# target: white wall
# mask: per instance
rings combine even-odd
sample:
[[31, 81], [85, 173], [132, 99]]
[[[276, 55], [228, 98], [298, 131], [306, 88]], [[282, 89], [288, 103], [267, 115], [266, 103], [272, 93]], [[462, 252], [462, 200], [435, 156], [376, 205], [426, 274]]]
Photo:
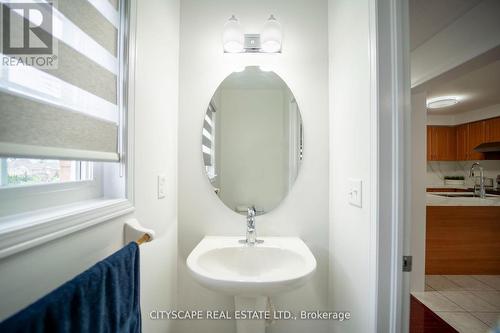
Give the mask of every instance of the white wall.
[[[329, 5], [330, 87], [330, 252], [330, 289], [331, 307], [336, 310], [350, 310], [353, 319], [342, 323], [334, 322], [331, 328], [336, 332], [376, 332], [376, 269], [376, 236], [377, 220], [375, 207], [377, 174], [373, 173], [376, 156], [377, 135], [372, 126], [376, 121], [377, 113], [372, 101], [376, 92], [371, 90], [373, 83], [375, 70], [373, 60], [374, 24], [374, 1], [330, 0]], [[361, 179], [363, 183], [362, 209], [348, 204], [349, 178]]]
[[[273, 298], [277, 308], [295, 311], [302, 309], [325, 309], [327, 305], [328, 253], [328, 95], [327, 0], [258, 0], [254, 1], [234, 0], [207, 1], [183, 0], [181, 6], [180, 98], [179, 134], [179, 307], [190, 309], [234, 309], [233, 298], [212, 292], [197, 285], [186, 271], [185, 261], [190, 252], [205, 235], [245, 235], [245, 218], [228, 209], [213, 192], [203, 170], [200, 148], [202, 122], [208, 102], [221, 81], [227, 76], [238, 63], [250, 65], [270, 64], [289, 86], [297, 100], [304, 124], [305, 146], [304, 161], [294, 187], [282, 204], [270, 213], [257, 218], [257, 232], [261, 235], [299, 236], [308, 244], [317, 259], [318, 269], [310, 283], [300, 289]], [[231, 55], [222, 53], [221, 36], [223, 25], [234, 12], [247, 32], [259, 32], [266, 19], [272, 12], [282, 24], [284, 32], [283, 53], [276, 55]], [[179, 321], [178, 332], [235, 332], [234, 321], [212, 321]], [[280, 321], [269, 330], [272, 332], [327, 332], [327, 321]]]
[[474, 7], [468, 12], [411, 52], [411, 86], [415, 87], [448, 71], [499, 45], [500, 43], [500, 20], [498, 20], [498, 14], [500, 10], [500, 2], [496, 0], [484, 0]]
[[[149, 0], [138, 2], [137, 52], [135, 112], [135, 173], [135, 198], [136, 212], [129, 216], [113, 220], [0, 260], [0, 318], [7, 317], [123, 246], [123, 221], [134, 215], [144, 226], [154, 229], [158, 236], [155, 241], [141, 247], [141, 299], [144, 332], [166, 332], [172, 323], [165, 321], [152, 322], [146, 315], [152, 309], [175, 308], [177, 284], [176, 277], [177, 242], [176, 199], [176, 172], [177, 154], [176, 150], [178, 95], [179, 0]], [[160, 173], [166, 174], [168, 185], [167, 197], [163, 201], [156, 198], [156, 176]]]
[[411, 122], [411, 139], [412, 149], [411, 174], [412, 174], [411, 183], [411, 253], [413, 257], [413, 268], [411, 274], [411, 291], [424, 291], [425, 283], [425, 241], [426, 219], [426, 186], [427, 146], [427, 127], [426, 93], [412, 95]]
[[427, 125], [434, 125], [453, 126], [462, 124], [496, 117], [500, 117], [500, 104], [496, 104], [483, 108], [466, 112], [459, 113], [454, 115], [449, 115], [429, 114], [427, 117]]

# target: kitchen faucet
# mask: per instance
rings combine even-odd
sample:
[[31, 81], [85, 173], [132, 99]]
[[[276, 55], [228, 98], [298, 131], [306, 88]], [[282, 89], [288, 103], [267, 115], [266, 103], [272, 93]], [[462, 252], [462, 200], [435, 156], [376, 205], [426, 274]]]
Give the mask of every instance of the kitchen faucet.
[[484, 171], [482, 166], [477, 162], [474, 162], [470, 168], [469, 177], [471, 177], [475, 176], [475, 169], [479, 167], [480, 175], [480, 184], [479, 189], [478, 191], [477, 186], [474, 178], [474, 195], [479, 195], [481, 199], [486, 197], [485, 185], [484, 176]]

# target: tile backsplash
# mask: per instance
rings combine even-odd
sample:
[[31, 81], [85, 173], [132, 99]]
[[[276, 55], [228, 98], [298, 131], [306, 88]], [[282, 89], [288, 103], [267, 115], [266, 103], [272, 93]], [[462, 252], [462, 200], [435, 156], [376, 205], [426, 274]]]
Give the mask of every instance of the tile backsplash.
[[[473, 178], [469, 178], [469, 170], [474, 161], [433, 161], [431, 162], [427, 162], [427, 184], [433, 186], [444, 185], [444, 176], [464, 176], [466, 181], [466, 185], [472, 187], [474, 182]], [[480, 161], [479, 162], [484, 169], [484, 175], [489, 178], [493, 178], [495, 183], [497, 175], [500, 175], [500, 161]]]

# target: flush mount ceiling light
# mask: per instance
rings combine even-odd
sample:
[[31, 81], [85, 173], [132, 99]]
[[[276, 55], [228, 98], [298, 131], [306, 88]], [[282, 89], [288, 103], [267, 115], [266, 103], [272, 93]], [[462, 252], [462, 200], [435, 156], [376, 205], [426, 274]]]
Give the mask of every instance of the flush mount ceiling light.
[[282, 44], [282, 32], [281, 25], [272, 14], [263, 27], [261, 34], [244, 34], [242, 29], [235, 15], [232, 15], [224, 26], [223, 35], [223, 48], [225, 53], [280, 53]]
[[447, 107], [452, 106], [460, 102], [459, 98], [455, 96], [446, 96], [442, 97], [438, 97], [427, 100], [427, 108], [430, 109], [434, 109], [443, 108]]

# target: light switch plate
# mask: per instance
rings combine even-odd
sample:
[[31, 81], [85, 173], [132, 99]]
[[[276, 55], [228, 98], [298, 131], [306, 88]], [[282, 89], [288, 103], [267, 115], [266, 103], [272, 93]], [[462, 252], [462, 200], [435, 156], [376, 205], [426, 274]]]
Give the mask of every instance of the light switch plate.
[[357, 207], [362, 207], [362, 180], [360, 179], [349, 179], [349, 183], [348, 198], [349, 204], [350, 204]]
[[164, 174], [160, 174], [159, 176], [158, 174], [158, 191], [157, 196], [158, 194], [158, 199], [162, 199], [166, 197], [166, 177]]

